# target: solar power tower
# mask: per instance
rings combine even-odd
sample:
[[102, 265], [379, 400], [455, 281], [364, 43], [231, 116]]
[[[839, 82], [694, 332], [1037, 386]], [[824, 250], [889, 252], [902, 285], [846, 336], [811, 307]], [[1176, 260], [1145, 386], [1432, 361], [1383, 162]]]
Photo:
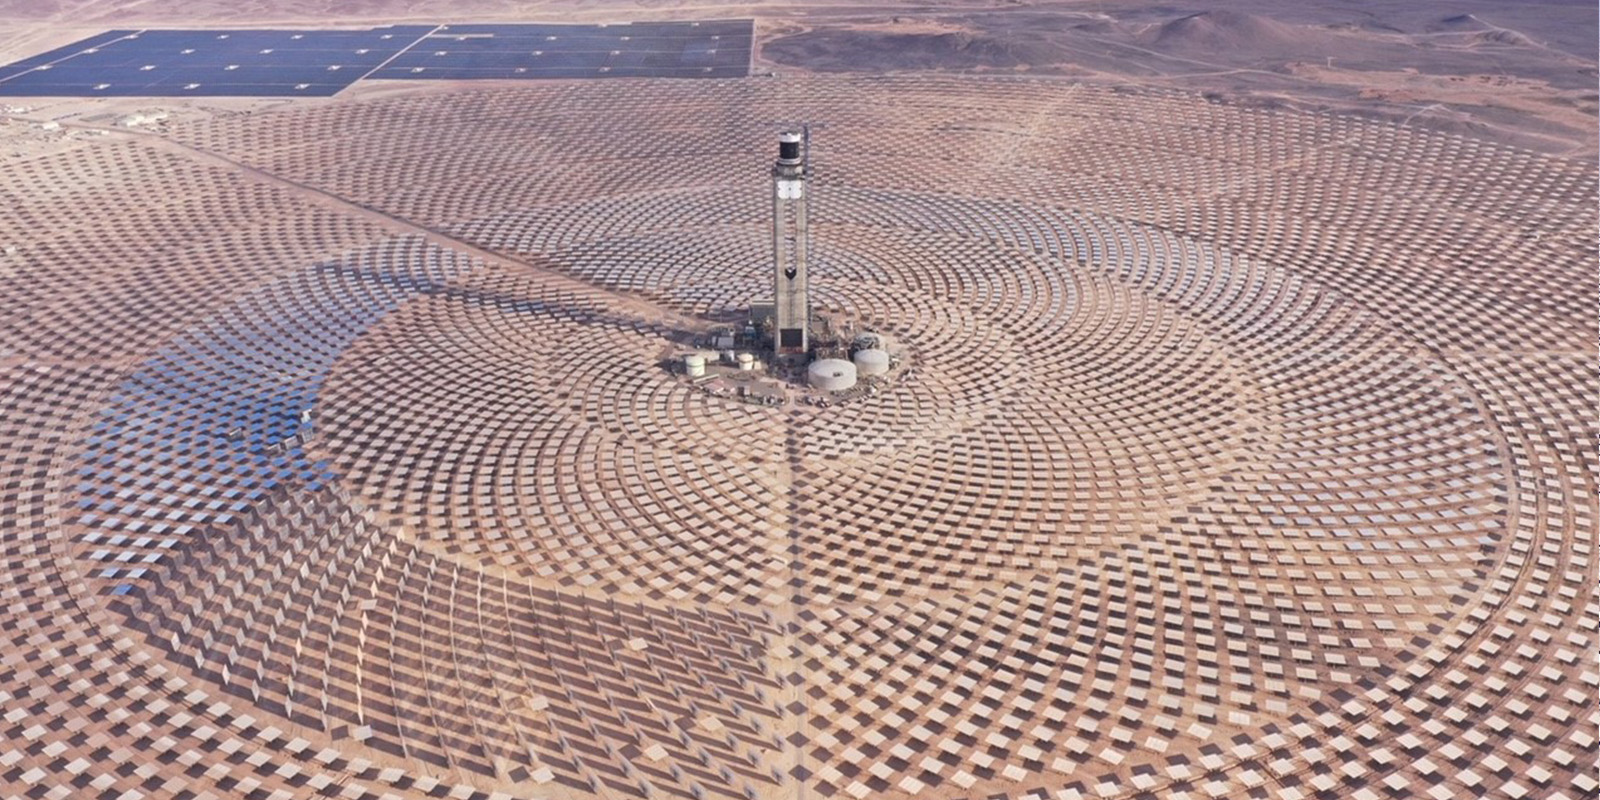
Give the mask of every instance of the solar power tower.
[[774, 296], [775, 304], [774, 331], [774, 355], [779, 358], [802, 356], [808, 352], [810, 315], [807, 285], [808, 234], [806, 185], [808, 179], [804, 138], [799, 132], [788, 131], [779, 135], [779, 154], [772, 171], [773, 179]]

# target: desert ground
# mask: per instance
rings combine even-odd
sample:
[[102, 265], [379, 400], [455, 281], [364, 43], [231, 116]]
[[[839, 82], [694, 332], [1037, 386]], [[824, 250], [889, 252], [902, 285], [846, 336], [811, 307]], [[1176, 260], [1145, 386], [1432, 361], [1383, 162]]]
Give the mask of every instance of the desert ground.
[[[479, 3], [202, 5], [154, 0], [0, 7], [0, 64], [116, 28], [368, 27], [398, 23], [754, 19], [755, 48], [748, 78], [360, 82], [327, 99], [0, 97], [0, 796], [33, 798], [457, 798], [1010, 798], [1570, 798], [1594, 797], [1597, 711], [1597, 296], [1596, 15], [1593, 3], [1144, 4], [1115, 2], [918, 5]], [[831, 403], [756, 403], [707, 391], [664, 365], [684, 342], [772, 296], [771, 165], [778, 131], [809, 124], [813, 305], [895, 342], [895, 372]]]
[[755, 71], [877, 73], [921, 72], [1018, 73], [1181, 88], [1256, 104], [1357, 114], [1510, 143], [1541, 151], [1594, 157], [1596, 145], [1596, 9], [1588, 2], [1335, 2], [1195, 4], [1127, 2], [958, 2], [931, 8], [923, 4], [828, 4], [568, 3], [298, 3], [197, 5], [159, 1], [46, 3], [27, 1], [0, 8], [0, 60], [48, 49], [109, 28], [292, 25], [313, 21], [344, 26], [451, 20], [584, 22], [700, 18], [757, 18], [760, 49]]

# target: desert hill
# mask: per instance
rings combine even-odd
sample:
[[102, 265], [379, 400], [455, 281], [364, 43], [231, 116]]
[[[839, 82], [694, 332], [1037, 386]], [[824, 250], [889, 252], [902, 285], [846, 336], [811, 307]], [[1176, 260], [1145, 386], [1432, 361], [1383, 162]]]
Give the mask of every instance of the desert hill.
[[1146, 30], [1137, 37], [1140, 43], [1163, 51], [1206, 55], [1232, 52], [1279, 53], [1304, 52], [1309, 48], [1319, 50], [1328, 48], [1339, 35], [1329, 31], [1288, 24], [1257, 15], [1231, 10], [1215, 10], [1186, 15]]

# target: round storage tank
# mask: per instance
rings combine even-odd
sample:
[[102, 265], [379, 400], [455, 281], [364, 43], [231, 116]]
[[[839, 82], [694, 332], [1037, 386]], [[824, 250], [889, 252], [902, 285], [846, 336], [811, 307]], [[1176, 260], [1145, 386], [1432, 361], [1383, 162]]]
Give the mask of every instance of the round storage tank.
[[853, 357], [858, 373], [863, 376], [881, 375], [888, 372], [890, 365], [889, 355], [886, 351], [874, 348], [858, 350]]
[[842, 391], [853, 387], [856, 382], [856, 366], [849, 361], [841, 359], [822, 359], [812, 363], [808, 369], [808, 380], [812, 387], [832, 392]]
[[737, 358], [738, 368], [743, 371], [753, 370], [755, 365], [755, 360], [753, 354], [747, 353], [738, 353]]
[[694, 353], [683, 356], [683, 361], [686, 374], [691, 378], [702, 377], [706, 374], [706, 358], [703, 354]]

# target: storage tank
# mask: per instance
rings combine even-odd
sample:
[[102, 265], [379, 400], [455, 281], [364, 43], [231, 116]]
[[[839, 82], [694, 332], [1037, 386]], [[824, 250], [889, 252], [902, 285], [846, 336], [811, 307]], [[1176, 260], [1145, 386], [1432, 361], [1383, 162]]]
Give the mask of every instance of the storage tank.
[[738, 353], [737, 358], [738, 368], [742, 371], [749, 371], [754, 369], [755, 363], [753, 354], [749, 353]]
[[856, 365], [843, 359], [821, 359], [812, 363], [808, 369], [808, 381], [812, 387], [832, 392], [842, 391], [854, 387], [857, 377]]
[[882, 375], [888, 372], [890, 365], [889, 354], [884, 350], [873, 348], [858, 350], [853, 357], [859, 375], [864, 376]]
[[692, 378], [703, 377], [706, 373], [706, 358], [703, 354], [697, 353], [690, 353], [683, 356], [683, 361], [686, 374]]

